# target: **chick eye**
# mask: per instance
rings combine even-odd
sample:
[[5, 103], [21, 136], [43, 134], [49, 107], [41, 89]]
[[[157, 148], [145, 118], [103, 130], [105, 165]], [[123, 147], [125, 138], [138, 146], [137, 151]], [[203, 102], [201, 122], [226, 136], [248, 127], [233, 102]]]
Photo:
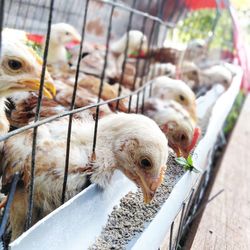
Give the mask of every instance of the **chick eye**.
[[65, 32], [65, 35], [69, 35], [69, 32]]
[[182, 135], [181, 133], [180, 138], [181, 141], [185, 141], [186, 139], [186, 137], [183, 133]]
[[179, 95], [179, 99], [182, 101], [186, 100], [184, 99], [186, 98], [182, 95]]
[[8, 64], [9, 68], [13, 70], [17, 70], [21, 69], [22, 65], [22, 63], [21, 62], [17, 60], [12, 59], [8, 61]]
[[197, 72], [196, 71], [192, 71], [192, 75], [195, 76], [197, 75]]
[[150, 168], [151, 167], [151, 163], [147, 158], [143, 158], [140, 162], [141, 167], [145, 169]]
[[228, 84], [228, 81], [224, 79], [223, 82], [223, 84]]

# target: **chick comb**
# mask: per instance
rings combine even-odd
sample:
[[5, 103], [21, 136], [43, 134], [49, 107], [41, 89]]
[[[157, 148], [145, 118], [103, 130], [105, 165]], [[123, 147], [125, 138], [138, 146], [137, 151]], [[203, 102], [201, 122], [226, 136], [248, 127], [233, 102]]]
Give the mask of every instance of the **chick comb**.
[[33, 42], [37, 44], [41, 44], [39, 45], [43, 44], [44, 38], [44, 36], [36, 34], [26, 34], [28, 40]]
[[200, 136], [201, 132], [200, 128], [198, 127], [196, 127], [194, 131], [193, 138], [191, 143], [188, 149], [188, 151], [191, 151], [193, 149], [197, 142]]

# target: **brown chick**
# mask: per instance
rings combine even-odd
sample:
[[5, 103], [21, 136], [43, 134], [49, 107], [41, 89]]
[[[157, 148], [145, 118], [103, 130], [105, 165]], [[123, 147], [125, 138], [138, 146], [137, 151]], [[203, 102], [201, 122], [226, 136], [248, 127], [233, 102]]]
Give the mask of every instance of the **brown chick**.
[[[168, 143], [165, 136], [154, 121], [142, 115], [133, 114], [117, 113], [100, 119], [98, 133], [97, 132], [96, 158], [93, 162], [92, 149], [94, 126], [94, 121], [73, 121], [72, 128], [70, 158], [69, 162], [68, 179], [66, 194], [66, 199], [69, 199], [85, 188], [88, 177], [89, 175], [91, 183], [95, 183], [103, 189], [108, 185], [115, 170], [119, 170], [132, 181], [136, 183], [143, 191], [144, 202], [148, 203], [152, 200], [157, 189], [162, 181], [168, 156]], [[34, 195], [33, 220], [34, 223], [61, 205], [61, 197], [64, 172], [64, 161], [66, 149], [66, 142], [68, 123], [68, 119], [62, 119], [46, 124], [39, 127], [37, 138], [37, 144]], [[7, 187], [13, 176], [19, 170], [22, 174], [22, 182], [17, 188], [11, 208], [10, 217], [10, 222], [12, 230], [12, 240], [18, 237], [24, 230], [24, 225], [27, 213], [28, 203], [28, 187], [30, 182], [32, 131], [29, 130], [8, 139], [5, 143], [4, 148], [3, 171], [3, 188]]]
[[169, 146], [173, 149], [178, 157], [181, 156], [187, 158], [191, 151], [194, 147], [199, 139], [200, 131], [187, 111], [178, 103], [172, 100], [168, 101], [164, 101], [156, 98], [150, 98], [145, 101], [144, 108], [144, 114], [154, 120], [159, 126], [168, 139]]
[[[10, 94], [32, 90], [36, 91], [40, 89], [40, 76], [42, 69], [42, 61], [36, 54], [33, 50], [17, 40], [10, 39], [7, 33], [3, 33], [2, 46], [2, 54], [0, 62], [0, 135], [5, 134], [9, 129], [9, 124], [5, 114], [5, 97], [12, 95]], [[53, 81], [48, 73], [46, 73], [44, 85], [44, 95], [51, 99], [55, 93], [55, 88], [53, 84]]]

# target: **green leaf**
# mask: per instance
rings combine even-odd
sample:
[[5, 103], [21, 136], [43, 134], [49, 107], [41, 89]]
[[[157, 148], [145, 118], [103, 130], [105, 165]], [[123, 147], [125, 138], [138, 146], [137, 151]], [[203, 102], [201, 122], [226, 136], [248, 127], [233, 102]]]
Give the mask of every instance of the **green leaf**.
[[200, 173], [200, 172], [197, 168], [193, 167], [194, 168], [190, 171], [192, 171], [196, 173]]
[[192, 171], [196, 173], [197, 173], [201, 172], [196, 168], [193, 165], [193, 163], [191, 155], [190, 154], [186, 160], [184, 157], [181, 157], [175, 158], [175, 161], [183, 167], [185, 171]]
[[188, 164], [187, 160], [183, 157], [177, 157], [179, 158], [175, 158], [175, 161], [179, 164], [183, 166], [188, 166]]
[[192, 157], [190, 154], [187, 159], [188, 164], [192, 166], [193, 166], [193, 162]]

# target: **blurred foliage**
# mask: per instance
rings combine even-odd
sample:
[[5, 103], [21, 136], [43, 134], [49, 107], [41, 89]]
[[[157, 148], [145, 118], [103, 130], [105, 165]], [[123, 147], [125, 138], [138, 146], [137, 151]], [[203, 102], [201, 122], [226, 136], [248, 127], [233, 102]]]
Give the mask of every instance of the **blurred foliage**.
[[29, 41], [29, 39], [26, 43], [26, 45], [30, 47], [42, 58], [43, 56], [43, 50], [41, 44], [38, 44], [32, 41]]
[[237, 9], [241, 9], [241, 10], [245, 9], [249, 9], [250, 7], [250, 1], [248, 0], [232, 0], [230, 1], [233, 6]]
[[189, 12], [187, 16], [177, 24], [177, 27], [171, 32], [170, 31], [168, 39], [174, 38], [180, 42], [186, 43], [194, 39], [202, 39], [206, 40], [213, 35], [213, 28], [214, 30], [214, 35], [209, 48], [214, 48], [227, 49], [232, 50], [233, 46], [232, 45], [232, 23], [230, 15], [227, 10], [221, 10], [217, 16], [216, 10], [210, 9], [204, 9], [202, 10]]
[[232, 108], [225, 122], [225, 124], [223, 130], [226, 136], [232, 131], [240, 113], [242, 105], [243, 105], [245, 97], [245, 93], [242, 91], [240, 91], [236, 98]]

